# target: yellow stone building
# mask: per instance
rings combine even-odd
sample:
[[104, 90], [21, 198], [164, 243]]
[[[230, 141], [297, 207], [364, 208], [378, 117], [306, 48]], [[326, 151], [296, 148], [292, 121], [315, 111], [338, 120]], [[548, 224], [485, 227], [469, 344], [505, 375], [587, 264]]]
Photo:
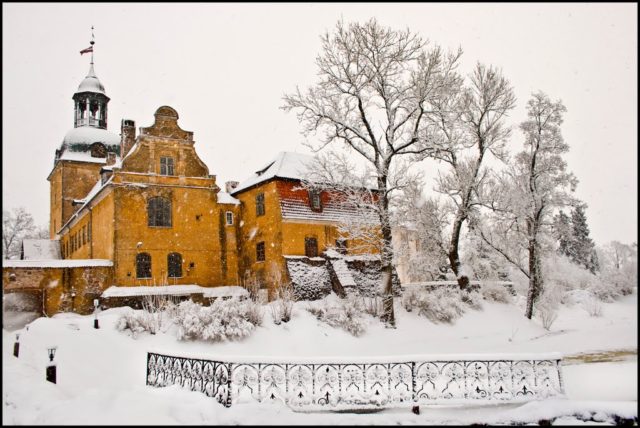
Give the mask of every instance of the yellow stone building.
[[[349, 215], [349, 210], [328, 192], [309, 192], [299, 186], [311, 156], [282, 152], [243, 182], [228, 182], [224, 192], [196, 152], [193, 132], [180, 129], [178, 113], [168, 105], [156, 109], [153, 126], [139, 128], [138, 135], [133, 120], [121, 120], [120, 137], [107, 130], [108, 99], [104, 87], [95, 74], [93, 60], [89, 72], [74, 95], [74, 128], [66, 134], [55, 156], [54, 166], [48, 177], [51, 191], [50, 238], [58, 249], [60, 260], [32, 260], [5, 261], [3, 268], [4, 291], [39, 293], [44, 313], [51, 314], [65, 309], [85, 313], [92, 311], [94, 299], [137, 294], [124, 292], [135, 287], [171, 287], [204, 294], [216, 287], [244, 285], [248, 281], [256, 281], [272, 297], [277, 286], [291, 278], [292, 266], [303, 258], [322, 264], [317, 257], [331, 247], [343, 254], [352, 254], [348, 240], [340, 236], [336, 226], [342, 216]], [[324, 286], [337, 278], [325, 272]]]

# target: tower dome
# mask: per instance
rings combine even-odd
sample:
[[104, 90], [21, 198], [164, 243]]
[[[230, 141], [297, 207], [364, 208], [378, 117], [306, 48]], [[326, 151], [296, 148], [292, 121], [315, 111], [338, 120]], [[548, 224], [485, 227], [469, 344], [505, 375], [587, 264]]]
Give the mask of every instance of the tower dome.
[[104, 86], [103, 85], [98, 78], [95, 73], [93, 63], [91, 63], [90, 69], [88, 74], [78, 87], [76, 94], [87, 92], [91, 92], [106, 95]]

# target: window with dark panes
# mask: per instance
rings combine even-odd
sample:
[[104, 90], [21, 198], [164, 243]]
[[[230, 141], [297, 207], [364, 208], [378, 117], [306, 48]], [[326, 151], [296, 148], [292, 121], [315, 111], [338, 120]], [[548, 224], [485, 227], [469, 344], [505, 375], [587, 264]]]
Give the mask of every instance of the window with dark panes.
[[140, 253], [136, 255], [136, 278], [151, 278], [151, 256], [147, 253]]
[[309, 190], [309, 197], [312, 210], [316, 211], [320, 211], [322, 208], [320, 195], [320, 191], [316, 189], [313, 189]]
[[259, 193], [261, 194], [256, 195], [256, 216], [261, 216], [265, 214], [265, 202], [264, 193]]
[[155, 197], [148, 200], [148, 226], [158, 226], [169, 227], [172, 225], [171, 212], [171, 201], [162, 197]]
[[182, 258], [181, 254], [177, 253], [169, 253], [167, 262], [168, 268], [168, 276], [171, 278], [178, 278], [182, 277]]
[[160, 175], [174, 175], [174, 161], [172, 157], [161, 157], [160, 160]]
[[266, 258], [265, 253], [265, 243], [263, 242], [258, 242], [256, 246], [256, 261], [265, 261]]
[[317, 239], [314, 237], [305, 237], [305, 255], [309, 257], [317, 257], [318, 253], [318, 248]]
[[347, 240], [345, 239], [337, 239], [336, 242], [336, 251], [341, 254], [347, 254]]
[[229, 211], [227, 211], [226, 214], [226, 224], [229, 225], [233, 225], [233, 212]]

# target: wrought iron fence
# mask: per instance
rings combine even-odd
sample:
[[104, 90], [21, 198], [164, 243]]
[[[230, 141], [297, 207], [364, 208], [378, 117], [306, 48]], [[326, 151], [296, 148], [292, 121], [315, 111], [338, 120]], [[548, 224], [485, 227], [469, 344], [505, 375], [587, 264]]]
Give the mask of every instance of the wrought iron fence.
[[275, 362], [256, 363], [215, 361], [164, 355], [150, 352], [147, 358], [147, 384], [158, 387], [177, 385], [202, 392], [228, 407], [240, 400], [253, 399], [259, 401], [279, 399], [292, 408], [323, 408], [328, 409], [397, 407], [410, 404], [429, 404], [477, 401], [526, 401], [564, 394], [561, 372], [561, 357], [514, 359], [432, 360], [425, 358], [416, 361], [335, 363], [329, 362], [297, 363]]

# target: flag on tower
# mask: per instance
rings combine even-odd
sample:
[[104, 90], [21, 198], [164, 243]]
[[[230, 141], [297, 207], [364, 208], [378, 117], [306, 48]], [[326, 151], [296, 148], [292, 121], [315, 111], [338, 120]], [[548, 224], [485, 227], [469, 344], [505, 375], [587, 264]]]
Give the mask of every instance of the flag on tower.
[[87, 53], [92, 53], [93, 51], [93, 46], [89, 46], [91, 47], [81, 50], [80, 53], [81, 55]]

